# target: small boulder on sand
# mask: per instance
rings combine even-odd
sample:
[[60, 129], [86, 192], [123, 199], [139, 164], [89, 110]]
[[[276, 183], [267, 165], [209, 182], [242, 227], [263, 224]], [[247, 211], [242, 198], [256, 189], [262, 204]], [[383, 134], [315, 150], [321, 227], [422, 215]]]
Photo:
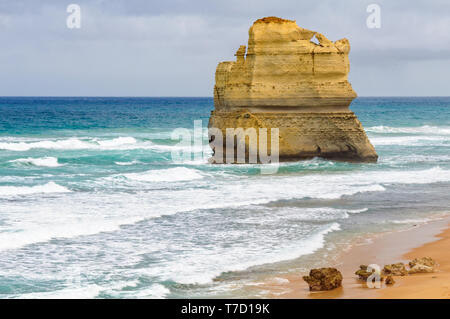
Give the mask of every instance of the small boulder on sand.
[[425, 273], [433, 273], [435, 268], [420, 264], [416, 264], [412, 267], [411, 267], [408, 273], [410, 274]]
[[335, 268], [320, 268], [318, 269], [311, 269], [309, 275], [310, 276], [303, 276], [303, 279], [308, 283], [310, 291], [322, 291], [331, 290], [336, 288], [341, 287], [343, 278], [341, 273]]
[[408, 274], [408, 272], [404, 263], [397, 263], [395, 264], [385, 265], [382, 272], [386, 275], [400, 276], [404, 276]]
[[409, 269], [409, 274], [425, 273], [431, 273], [435, 271], [436, 262], [433, 259], [429, 257], [423, 257], [421, 258], [416, 258], [413, 260], [409, 262], [410, 270]]
[[356, 276], [357, 274], [359, 278], [361, 280], [367, 280], [367, 279], [372, 273], [367, 270], [368, 266], [366, 265], [360, 265], [360, 269], [355, 272]]
[[[359, 279], [365, 281], [367, 281], [368, 277], [375, 273], [377, 271], [374, 269], [371, 270], [373, 271], [368, 271], [368, 266], [366, 265], [360, 265], [360, 269], [355, 272], [356, 275], [358, 275]], [[384, 278], [380, 273], [380, 280], [383, 281], [384, 279]]]
[[386, 278], [385, 283], [387, 285], [391, 285], [395, 284], [395, 281], [392, 275], [388, 275]]
[[436, 263], [432, 258], [428, 257], [423, 257], [421, 258], [416, 258], [413, 260], [409, 262], [410, 269], [411, 268], [412, 268], [418, 264], [433, 268], [436, 266]]

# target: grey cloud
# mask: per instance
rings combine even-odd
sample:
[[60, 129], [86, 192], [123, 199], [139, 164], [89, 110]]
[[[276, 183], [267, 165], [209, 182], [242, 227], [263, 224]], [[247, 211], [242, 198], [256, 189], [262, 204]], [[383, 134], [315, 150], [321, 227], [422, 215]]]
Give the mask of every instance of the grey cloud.
[[[4, 44], [0, 53], [0, 95], [68, 95], [211, 96], [215, 67], [219, 61], [233, 59], [234, 50], [247, 41], [247, 31], [254, 20], [263, 16], [274, 15], [296, 20], [300, 26], [322, 32], [333, 41], [347, 36], [352, 45], [350, 78], [358, 95], [395, 95], [395, 87], [401, 83], [401, 95], [449, 95], [448, 85], [440, 83], [442, 76], [434, 74], [450, 66], [450, 38], [447, 33], [450, 28], [450, 2], [441, 0], [408, 2], [404, 0], [392, 1], [313, 1], [303, 2], [296, 0], [274, 1], [252, 0], [181, 0], [159, 1], [93, 0], [49, 1], [18, 0], [14, 1], [0, 1], [0, 40]], [[82, 29], [70, 30], [65, 27], [66, 7], [70, 2], [79, 3], [82, 9]], [[382, 29], [366, 28], [367, 4], [378, 2], [382, 9]], [[416, 68], [422, 76], [410, 77]], [[420, 77], [428, 79], [421, 84]]]

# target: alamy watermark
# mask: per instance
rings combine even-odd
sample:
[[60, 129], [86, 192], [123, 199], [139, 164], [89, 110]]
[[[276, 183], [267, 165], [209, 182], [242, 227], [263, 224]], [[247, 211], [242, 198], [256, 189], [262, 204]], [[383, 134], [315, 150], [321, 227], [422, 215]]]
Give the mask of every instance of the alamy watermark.
[[67, 28], [72, 29], [80, 29], [81, 27], [81, 9], [80, 5], [76, 4], [71, 4], [67, 6], [66, 13], [70, 13], [66, 20], [66, 24]]
[[[72, 3], [67, 6], [66, 11], [69, 15], [66, 19], [66, 24], [67, 28], [72, 29], [81, 29], [81, 8], [79, 4]], [[381, 8], [379, 4], [374, 3], [367, 6], [366, 11], [369, 14], [366, 20], [366, 24], [367, 28], [372, 29], [381, 29]]]
[[366, 280], [366, 283], [367, 287], [372, 289], [374, 288], [378, 289], [381, 288], [382, 275], [381, 268], [379, 265], [375, 264], [371, 264], [367, 266], [367, 272], [371, 273]]
[[377, 29], [381, 28], [381, 9], [380, 5], [376, 4], [371, 4], [367, 6], [366, 11], [366, 12], [371, 14], [367, 17], [366, 22], [367, 28], [372, 29], [376, 28]]
[[[186, 128], [178, 128], [173, 131], [170, 139], [179, 141], [172, 150], [171, 154], [173, 162], [181, 162], [205, 160], [207, 156], [209, 161], [218, 164], [261, 164], [260, 168], [261, 174], [273, 174], [277, 172], [279, 167], [279, 129], [277, 128], [248, 128], [229, 128], [221, 129], [213, 127], [208, 128], [208, 145], [204, 145], [204, 132], [201, 120], [195, 120], [193, 132]], [[209, 148], [213, 150], [213, 155], [206, 155], [205, 148]]]

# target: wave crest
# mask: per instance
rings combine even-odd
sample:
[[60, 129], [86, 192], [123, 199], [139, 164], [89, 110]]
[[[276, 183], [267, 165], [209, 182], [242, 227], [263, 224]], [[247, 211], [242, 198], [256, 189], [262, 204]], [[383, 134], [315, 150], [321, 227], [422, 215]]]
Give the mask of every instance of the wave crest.
[[167, 182], [186, 181], [191, 180], [202, 179], [203, 177], [198, 170], [181, 167], [174, 168], [165, 169], [157, 170], [152, 170], [139, 173], [135, 173], [123, 174], [127, 179], [144, 182]]
[[72, 138], [57, 140], [26, 141], [10, 142], [0, 142], [0, 149], [14, 151], [28, 151], [32, 149], [41, 149], [64, 150], [95, 149], [104, 150], [114, 150], [116, 149], [121, 150], [128, 149], [151, 148], [153, 144], [150, 141], [138, 143], [136, 139], [132, 137], [119, 137], [109, 140], [85, 139]]
[[47, 167], [58, 167], [63, 165], [58, 163], [58, 159], [54, 157], [33, 158], [28, 157], [30, 158], [23, 158], [9, 161], [12, 163], [18, 163], [28, 165], [38, 166]]
[[64, 193], [71, 192], [69, 189], [53, 182], [50, 182], [43, 185], [29, 186], [0, 186], [0, 196], [6, 196], [27, 195], [39, 193]]
[[419, 134], [423, 134], [446, 135], [450, 135], [450, 127], [433, 126], [425, 125], [418, 127], [399, 127], [379, 126], [375, 126], [366, 128], [366, 131], [376, 133], [398, 133]]

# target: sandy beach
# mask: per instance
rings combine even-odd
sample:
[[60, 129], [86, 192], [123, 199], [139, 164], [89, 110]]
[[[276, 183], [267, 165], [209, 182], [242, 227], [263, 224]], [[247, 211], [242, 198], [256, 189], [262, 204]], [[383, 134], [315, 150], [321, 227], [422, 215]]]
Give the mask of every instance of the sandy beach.
[[[274, 280], [264, 288], [273, 291], [272, 298], [311, 298], [315, 299], [332, 298], [354, 298], [359, 299], [364, 298], [399, 299], [422, 298], [450, 298], [450, 216], [442, 219], [434, 221], [402, 231], [383, 234], [371, 239], [370, 243], [355, 245], [343, 253], [336, 263], [328, 264], [324, 261], [323, 267], [335, 267], [343, 273], [343, 287], [328, 292], [309, 292], [308, 286], [302, 279], [303, 274], [285, 276], [278, 284], [273, 284]], [[438, 265], [436, 272], [428, 274], [417, 274], [394, 278], [396, 282], [391, 286], [387, 286], [383, 283], [379, 289], [369, 289], [364, 282], [360, 281], [354, 273], [361, 264], [378, 264], [381, 268], [386, 264], [401, 262], [406, 263], [410, 260], [425, 256], [430, 257], [437, 261]]]

